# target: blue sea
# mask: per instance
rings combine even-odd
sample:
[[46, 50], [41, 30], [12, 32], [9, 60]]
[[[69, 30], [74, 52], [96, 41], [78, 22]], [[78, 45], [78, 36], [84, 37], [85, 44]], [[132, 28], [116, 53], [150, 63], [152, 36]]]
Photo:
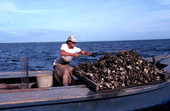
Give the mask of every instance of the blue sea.
[[[53, 70], [53, 62], [59, 55], [61, 44], [66, 43], [64, 42], [47, 42], [43, 43], [0, 43], [0, 72], [11, 72], [24, 70], [21, 68], [23, 68], [21, 58], [28, 58], [28, 63], [30, 72], [31, 71], [37, 71], [42, 70], [40, 71], [47, 70]], [[77, 42], [76, 46], [81, 48], [82, 50], [99, 53], [105, 53], [121, 51], [126, 50], [134, 50], [139, 53], [144, 57], [146, 58], [154, 56], [165, 55], [170, 54], [170, 39], [162, 39], [160, 40], [141, 40], [121, 41], [108, 41], [88, 42]], [[74, 59], [71, 63], [71, 65], [75, 66], [85, 62], [92, 62], [100, 58], [101, 56], [92, 57], [88, 56], [82, 56], [84, 57], [74, 58]], [[170, 110], [170, 102], [168, 102], [164, 104], [152, 109], [143, 109], [146, 110]]]
[[[21, 58], [28, 58], [29, 68], [30, 71], [47, 70], [52, 70], [53, 68], [53, 62], [59, 55], [59, 50], [62, 44], [66, 42], [47, 42], [45, 43], [0, 43], [0, 72], [19, 71], [22, 69]], [[170, 53], [170, 39], [163, 39], [161, 40], [141, 40], [121, 41], [108, 41], [88, 42], [79, 42], [75, 45], [85, 51], [87, 51], [101, 53], [113, 52], [127, 50], [134, 50], [141, 54], [141, 56], [145, 57], [145, 58], [154, 56], [165, 55]], [[74, 59], [71, 63], [71, 65], [75, 66], [85, 62], [92, 62], [100, 58], [102, 56], [93, 57], [87, 56], [83, 56], [85, 57], [74, 58]]]

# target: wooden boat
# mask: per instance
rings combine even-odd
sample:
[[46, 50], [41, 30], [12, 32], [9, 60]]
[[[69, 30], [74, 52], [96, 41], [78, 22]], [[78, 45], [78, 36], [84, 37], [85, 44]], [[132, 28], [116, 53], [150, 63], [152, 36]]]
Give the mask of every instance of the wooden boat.
[[[41, 88], [33, 87], [37, 85], [36, 76], [39, 74], [52, 74], [52, 71], [29, 71], [29, 89], [21, 89], [21, 82], [22, 72], [0, 72], [0, 84], [1, 82], [0, 91], [0, 110], [9, 111], [22, 111], [26, 110], [39, 111], [52, 111], [56, 110], [69, 111], [67, 110], [82, 111], [110, 111], [115, 110], [113, 111], [139, 110], [143, 108], [146, 108], [164, 103], [170, 100], [170, 78], [156, 83], [152, 83], [148, 84], [129, 87], [112, 90], [98, 91], [96, 92], [90, 89], [84, 84], [70, 86], [60, 87], [51, 87]], [[166, 75], [170, 76], [170, 73], [166, 73]]]
[[[51, 111], [58, 110], [67, 111], [65, 110], [84, 111], [91, 110], [96, 111], [100, 111], [107, 110], [105, 111], [116, 110], [135, 110], [148, 107], [151, 106], [157, 105], [167, 101], [170, 99], [170, 81], [168, 78], [167, 80], [156, 83], [148, 84], [144, 85], [136, 86], [114, 90], [101, 91], [95, 92], [89, 89], [85, 84], [61, 87], [36, 88], [22, 89], [2, 89], [1, 87], [0, 94], [0, 110], [17, 111], [31, 110], [36, 111]], [[21, 76], [21, 72], [1, 72], [0, 75], [1, 82], [7, 81], [12, 83], [19, 81]], [[37, 74], [52, 73], [51, 71], [30, 71], [29, 74], [30, 80], [32, 85], [36, 82], [36, 78], [35, 78]]]

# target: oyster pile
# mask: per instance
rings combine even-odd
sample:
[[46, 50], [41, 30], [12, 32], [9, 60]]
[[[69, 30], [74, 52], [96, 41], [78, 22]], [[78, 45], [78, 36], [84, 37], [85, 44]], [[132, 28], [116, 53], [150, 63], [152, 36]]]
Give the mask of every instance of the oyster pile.
[[84, 76], [90, 79], [99, 85], [99, 90], [108, 89], [112, 89], [119, 88], [127, 86], [143, 84], [159, 81], [162, 79], [162, 78], [159, 73], [160, 72], [159, 70], [154, 63], [150, 62], [142, 57], [141, 58], [140, 54], [134, 51], [130, 50], [131, 51], [124, 51], [114, 56], [109, 54], [102, 57], [98, 60], [92, 63], [83, 63], [75, 67], [74, 70], [79, 76]]

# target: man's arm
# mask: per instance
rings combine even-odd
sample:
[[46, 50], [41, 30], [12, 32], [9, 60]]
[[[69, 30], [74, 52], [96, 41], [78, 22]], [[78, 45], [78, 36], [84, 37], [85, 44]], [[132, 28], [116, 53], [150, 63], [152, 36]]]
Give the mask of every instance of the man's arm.
[[86, 55], [91, 55], [91, 52], [81, 50], [80, 53]]
[[64, 50], [60, 50], [60, 54], [64, 56], [69, 56], [80, 57], [80, 55], [76, 53], [69, 53]]

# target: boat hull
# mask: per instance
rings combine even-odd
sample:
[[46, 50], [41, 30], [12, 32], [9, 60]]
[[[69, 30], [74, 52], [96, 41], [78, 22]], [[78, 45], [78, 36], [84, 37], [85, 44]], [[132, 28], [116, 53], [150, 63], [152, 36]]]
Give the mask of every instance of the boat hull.
[[11, 93], [1, 93], [0, 96], [1, 99], [0, 104], [0, 110], [17, 111], [29, 110], [38, 111], [50, 111], [59, 110], [66, 111], [70, 110], [79, 111], [85, 111], [89, 110], [98, 111], [110, 111], [135, 110], [152, 106], [164, 103], [170, 99], [170, 81], [168, 80], [165, 82], [160, 83], [142, 86], [131, 87], [118, 90], [107, 91], [95, 92], [90, 90], [84, 85], [75, 86], [59, 87], [53, 87], [46, 90], [38, 91], [15, 92]]

